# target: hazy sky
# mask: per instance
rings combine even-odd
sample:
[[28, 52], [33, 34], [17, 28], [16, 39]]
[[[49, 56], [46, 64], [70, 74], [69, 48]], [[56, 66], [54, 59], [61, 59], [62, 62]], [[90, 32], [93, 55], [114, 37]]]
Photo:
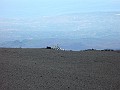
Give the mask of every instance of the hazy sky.
[[0, 17], [27, 17], [32, 16], [30, 17], [37, 16], [42, 16], [57, 15], [67, 13], [75, 13], [86, 12], [103, 11], [120, 11], [120, 0], [0, 0]]

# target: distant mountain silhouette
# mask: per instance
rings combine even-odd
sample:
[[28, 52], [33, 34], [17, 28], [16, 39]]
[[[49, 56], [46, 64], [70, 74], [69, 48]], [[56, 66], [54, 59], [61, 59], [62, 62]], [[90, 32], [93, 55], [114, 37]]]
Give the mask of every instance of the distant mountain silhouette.
[[93, 48], [96, 49], [104, 49], [108, 48], [113, 49], [118, 49], [120, 48], [119, 43], [118, 43], [115, 41], [110, 42], [109, 40], [105, 39], [101, 39], [97, 38], [99, 39], [93, 38], [82, 38], [78, 40], [79, 39], [64, 39], [50, 38], [46, 39], [48, 38], [44, 39], [38, 39], [26, 40], [28, 39], [21, 41], [18, 40], [5, 42], [1, 44], [0, 43], [0, 47], [15, 48], [21, 48], [19, 47], [24, 48], [45, 48], [47, 46], [53, 46], [57, 44], [62, 48], [68, 50], [81, 50]]
[[17, 48], [21, 47], [25, 44], [24, 43], [18, 40], [14, 40], [16, 41], [8, 41], [1, 44], [0, 47], [4, 47]]

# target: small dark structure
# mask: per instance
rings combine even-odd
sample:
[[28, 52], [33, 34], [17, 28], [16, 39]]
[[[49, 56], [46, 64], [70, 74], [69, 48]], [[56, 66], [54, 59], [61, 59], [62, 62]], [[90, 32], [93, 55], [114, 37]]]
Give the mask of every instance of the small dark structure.
[[97, 49], [92, 49], [94, 48], [85, 50], [86, 51], [95, 51]]
[[47, 46], [46, 49], [53, 49], [51, 47]]
[[112, 49], [103, 49], [105, 50], [100, 50], [103, 51], [115, 51]]

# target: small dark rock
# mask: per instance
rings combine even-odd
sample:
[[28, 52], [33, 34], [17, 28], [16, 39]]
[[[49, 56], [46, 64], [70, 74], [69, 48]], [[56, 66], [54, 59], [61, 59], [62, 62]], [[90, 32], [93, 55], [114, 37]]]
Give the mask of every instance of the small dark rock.
[[78, 79], [78, 77], [75, 78]]
[[41, 75], [40, 77], [42, 77]]

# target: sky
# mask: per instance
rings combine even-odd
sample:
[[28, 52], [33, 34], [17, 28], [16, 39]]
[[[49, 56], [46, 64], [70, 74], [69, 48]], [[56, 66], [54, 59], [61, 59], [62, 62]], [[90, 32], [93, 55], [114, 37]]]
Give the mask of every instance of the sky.
[[27, 17], [44, 16], [51, 16], [63, 14], [68, 13], [73, 13], [90, 12], [94, 12], [98, 11], [96, 12], [103, 11], [120, 11], [120, 0], [0, 0], [0, 17]]

